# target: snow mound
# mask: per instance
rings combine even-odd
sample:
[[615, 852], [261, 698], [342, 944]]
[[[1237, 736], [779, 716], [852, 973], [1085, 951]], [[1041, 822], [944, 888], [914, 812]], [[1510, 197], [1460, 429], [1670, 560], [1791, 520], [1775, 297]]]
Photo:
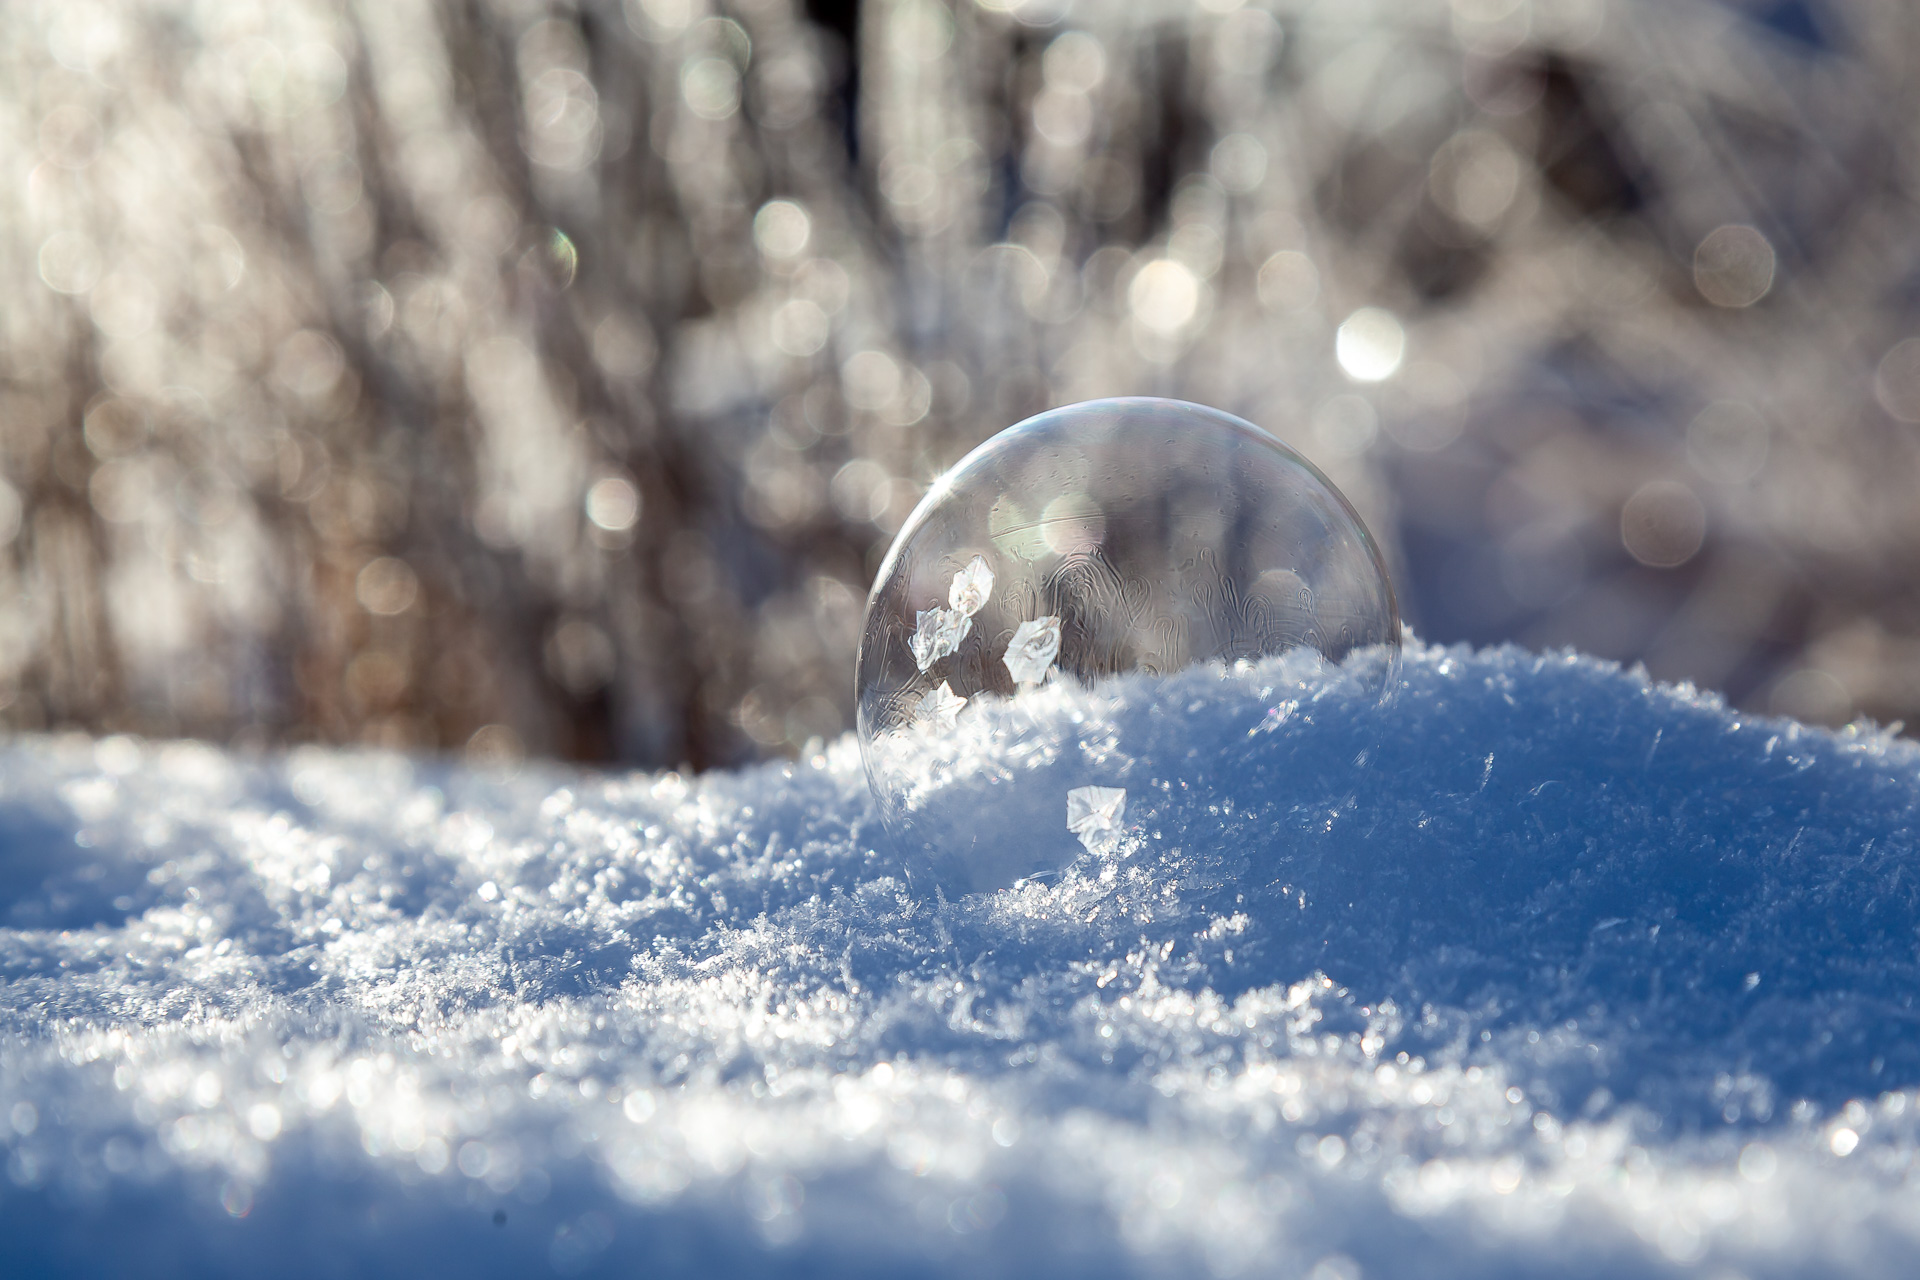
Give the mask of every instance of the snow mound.
[[1909, 1181], [1920, 1146], [1920, 881], [1913, 872], [1920, 751], [1877, 732], [1830, 733], [1732, 714], [1715, 699], [1574, 656], [1412, 648], [1384, 718], [1249, 682], [1190, 719], [1202, 782], [1146, 826], [1129, 798], [1123, 839], [1050, 878], [956, 900], [915, 892], [880, 831], [851, 739], [804, 763], [702, 777], [477, 772], [386, 755], [303, 752], [259, 762], [188, 744], [18, 739], [0, 750], [0, 1270], [17, 1275], [857, 1275], [1730, 1276], [1910, 1275], [1920, 1219]]
[[[1363, 648], [1339, 666], [1306, 647], [1255, 661], [1200, 663], [1169, 676], [1137, 670], [1084, 682], [1070, 676], [1032, 685], [1008, 697], [986, 691], [961, 700], [944, 683], [930, 695], [931, 708], [865, 740], [862, 758], [890, 843], [901, 855], [910, 888], [956, 897], [1008, 888], [1023, 878], [1058, 873], [1085, 852], [1145, 852], [1142, 863], [1176, 871], [1190, 864], [1178, 833], [1208, 832], [1207, 846], [1215, 848], [1217, 806], [1233, 807], [1237, 789], [1252, 781], [1267, 801], [1319, 799], [1316, 785], [1301, 786], [1299, 762], [1325, 748], [1350, 761], [1384, 731], [1381, 703], [1397, 661], [1397, 649]], [[1278, 778], [1269, 767], [1256, 778], [1247, 767], [1274, 764], [1272, 750], [1249, 743], [1297, 713], [1303, 721], [1289, 737], [1288, 763]], [[1317, 721], [1340, 727], [1332, 736], [1303, 729]]]

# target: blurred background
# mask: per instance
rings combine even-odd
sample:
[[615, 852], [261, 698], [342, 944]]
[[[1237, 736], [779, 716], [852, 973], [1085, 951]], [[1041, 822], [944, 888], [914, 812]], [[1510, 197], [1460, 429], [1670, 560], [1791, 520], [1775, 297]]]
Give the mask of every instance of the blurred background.
[[983, 438], [1049, 405], [1114, 394], [1178, 395], [1247, 416], [1306, 453], [1352, 496], [1387, 551], [1407, 618], [1425, 639], [1572, 646], [1725, 692], [1737, 705], [1821, 721], [1920, 719], [1920, 172], [1920, 12], [1903, 0], [638, 0], [8, 0], [0, 24], [0, 718], [14, 728], [195, 736], [249, 747], [311, 741], [706, 768], [797, 751], [850, 725], [853, 655], [870, 574], [928, 482]]

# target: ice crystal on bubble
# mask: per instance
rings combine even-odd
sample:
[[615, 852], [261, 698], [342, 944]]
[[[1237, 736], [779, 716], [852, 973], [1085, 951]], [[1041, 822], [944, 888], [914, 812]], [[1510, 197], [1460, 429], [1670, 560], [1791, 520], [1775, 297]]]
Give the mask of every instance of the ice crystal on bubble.
[[1016, 683], [1031, 685], [1043, 682], [1057, 659], [1061, 642], [1061, 622], [1058, 617], [1046, 616], [1021, 623], [1015, 632], [1001, 660]]
[[1108, 852], [1117, 844], [1123, 825], [1127, 793], [1124, 788], [1087, 786], [1071, 789], [1067, 794], [1067, 829], [1078, 837], [1081, 843], [1090, 853]]
[[975, 555], [965, 567], [954, 575], [949, 594], [949, 607], [970, 617], [978, 613], [992, 595], [994, 577], [984, 557]]
[[941, 659], [953, 654], [971, 630], [971, 618], [959, 609], [943, 609], [937, 607], [917, 613], [915, 632], [911, 640], [913, 654], [920, 670], [924, 672]]
[[919, 702], [917, 708], [919, 722], [941, 730], [951, 730], [955, 728], [960, 710], [966, 705], [968, 700], [954, 694], [948, 683], [943, 681], [940, 685], [926, 693]]

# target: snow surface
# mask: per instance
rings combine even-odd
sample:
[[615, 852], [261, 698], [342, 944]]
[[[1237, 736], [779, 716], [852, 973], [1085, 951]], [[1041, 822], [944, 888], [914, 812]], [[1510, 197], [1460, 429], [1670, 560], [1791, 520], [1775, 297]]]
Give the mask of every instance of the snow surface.
[[[909, 890], [953, 898], [1008, 888], [1025, 878], [1056, 875], [1087, 852], [1125, 852], [1121, 864], [1086, 868], [1094, 875], [1176, 874], [1189, 863], [1181, 842], [1189, 832], [1216, 842], [1219, 814], [1231, 812], [1251, 786], [1269, 811], [1319, 803], [1330, 780], [1314, 778], [1320, 767], [1370, 759], [1368, 742], [1382, 733], [1380, 700], [1391, 697], [1399, 647], [1367, 646], [1334, 665], [1308, 646], [1260, 659], [1197, 664], [1167, 676], [1140, 668], [1087, 680], [1055, 670], [1043, 683], [1022, 685], [1011, 697], [985, 690], [962, 700], [950, 718], [919, 713], [862, 741], [862, 757], [879, 816], [900, 854]], [[1286, 761], [1250, 742], [1298, 713], [1305, 718], [1287, 735]], [[1054, 640], [1040, 668], [1053, 667], [1060, 620], [1045, 616]], [[1008, 660], [1019, 651], [1024, 622], [1007, 648]], [[912, 701], [912, 687], [894, 697]]]
[[254, 761], [196, 745], [25, 738], [0, 747], [0, 1266], [5, 1275], [1238, 1275], [1388, 1277], [1912, 1275], [1920, 1233], [1920, 1012], [1915, 1012], [1920, 750], [1872, 731], [1835, 734], [1730, 713], [1714, 699], [1580, 658], [1413, 647], [1385, 724], [1330, 699], [1224, 698], [1198, 721], [1196, 749], [1221, 759], [1211, 794], [1059, 877], [961, 901], [915, 898], [882, 841], [850, 739], [801, 764], [698, 777], [478, 772], [387, 755], [310, 752]]

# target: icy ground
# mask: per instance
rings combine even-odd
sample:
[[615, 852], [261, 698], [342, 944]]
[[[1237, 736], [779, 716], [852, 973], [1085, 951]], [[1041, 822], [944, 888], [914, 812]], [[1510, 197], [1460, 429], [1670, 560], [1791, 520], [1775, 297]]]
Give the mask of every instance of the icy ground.
[[801, 765], [703, 777], [480, 773], [381, 755], [308, 753], [255, 762], [194, 745], [18, 739], [0, 751], [0, 1274], [15, 1275], [1271, 1275], [1288, 1277], [1911, 1276], [1920, 1253], [1920, 1036], [1916, 843], [1920, 753], [1911, 743], [1736, 716], [1708, 698], [1572, 657], [1416, 649], [1387, 732], [1329, 702], [1219, 701], [1194, 745], [1223, 763], [1183, 830], [1136, 831], [1124, 851], [1055, 880], [956, 902], [915, 900], [884, 853], [851, 741]]

